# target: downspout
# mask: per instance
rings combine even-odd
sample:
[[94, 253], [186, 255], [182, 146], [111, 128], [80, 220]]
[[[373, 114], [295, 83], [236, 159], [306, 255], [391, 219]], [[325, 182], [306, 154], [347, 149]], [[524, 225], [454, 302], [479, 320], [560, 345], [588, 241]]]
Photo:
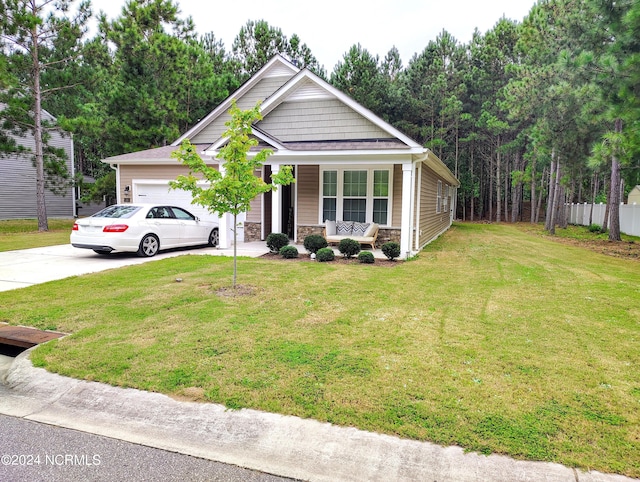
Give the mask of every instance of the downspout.
[[117, 164], [109, 164], [109, 165], [112, 169], [116, 171], [116, 202], [117, 204], [121, 204], [121, 192], [120, 188], [121, 186], [119, 172], [119, 168]]
[[[419, 223], [416, 219], [416, 213], [419, 213], [419, 206], [416, 205], [416, 183], [418, 179], [415, 175], [417, 166], [427, 159], [430, 151], [427, 148], [422, 155], [411, 162], [411, 183], [410, 192], [411, 200], [410, 207], [409, 238], [409, 242], [408, 251], [405, 253], [407, 258], [416, 254], [417, 252], [417, 244], [413, 246], [411, 245], [418, 235], [417, 231]], [[421, 165], [419, 171], [419, 177], [421, 177]], [[416, 232], [414, 236], [414, 231]]]
[[[415, 224], [414, 229], [415, 230], [414, 237], [414, 243], [413, 247], [417, 250], [420, 245], [420, 230], [421, 200], [421, 190], [423, 169], [422, 168], [422, 162], [414, 164], [414, 172], [417, 168], [417, 177], [414, 186], [418, 185], [417, 192], [413, 195], [415, 203], [414, 212], [411, 219], [414, 219]], [[413, 249], [412, 252], [413, 255]]]

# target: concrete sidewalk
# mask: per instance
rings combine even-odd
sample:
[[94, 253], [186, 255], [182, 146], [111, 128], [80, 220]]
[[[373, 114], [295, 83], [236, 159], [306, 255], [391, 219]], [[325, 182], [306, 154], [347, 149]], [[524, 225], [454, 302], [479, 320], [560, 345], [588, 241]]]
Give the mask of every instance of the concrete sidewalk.
[[285, 416], [245, 409], [230, 411], [217, 404], [181, 402], [160, 394], [121, 388], [63, 377], [32, 366], [26, 351], [0, 370], [0, 413], [119, 439], [152, 447], [236, 465], [286, 477], [318, 481], [425, 481], [452, 482], [481, 481], [618, 482], [634, 480], [622, 476], [580, 471], [551, 463], [518, 461], [503, 456], [466, 453], [459, 447], [441, 447], [433, 444], [402, 439], [290, 416]]

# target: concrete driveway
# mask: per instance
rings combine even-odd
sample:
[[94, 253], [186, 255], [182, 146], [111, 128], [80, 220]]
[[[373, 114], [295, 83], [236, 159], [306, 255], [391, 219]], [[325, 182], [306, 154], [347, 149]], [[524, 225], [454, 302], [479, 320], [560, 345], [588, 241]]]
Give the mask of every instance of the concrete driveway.
[[[142, 258], [133, 253], [117, 253], [107, 256], [95, 254], [92, 250], [75, 248], [68, 244], [61, 245], [4, 252], [0, 252], [0, 291], [6, 291], [64, 278], [163, 259], [188, 254], [233, 256], [233, 248], [221, 249], [208, 247], [181, 249], [164, 251], [151, 258]], [[238, 256], [259, 256], [269, 251], [263, 241], [259, 243], [244, 243], [238, 246]]]

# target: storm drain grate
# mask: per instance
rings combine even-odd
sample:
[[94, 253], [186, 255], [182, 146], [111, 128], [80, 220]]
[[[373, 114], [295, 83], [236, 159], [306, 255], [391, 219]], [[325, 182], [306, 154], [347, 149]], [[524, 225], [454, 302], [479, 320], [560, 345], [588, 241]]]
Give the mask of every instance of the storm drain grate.
[[40, 330], [33, 328], [18, 326], [0, 325], [0, 354], [8, 356], [16, 356], [23, 351], [27, 349], [42, 343], [65, 336], [65, 334], [57, 332]]

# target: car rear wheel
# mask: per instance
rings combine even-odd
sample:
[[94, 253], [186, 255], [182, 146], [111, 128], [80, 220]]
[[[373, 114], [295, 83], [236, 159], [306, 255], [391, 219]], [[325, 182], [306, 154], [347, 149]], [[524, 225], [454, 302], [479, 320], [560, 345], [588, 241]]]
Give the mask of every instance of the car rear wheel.
[[160, 245], [159, 240], [157, 236], [152, 234], [148, 234], [143, 237], [140, 243], [139, 248], [137, 254], [142, 257], [151, 257], [156, 255], [159, 250]]
[[219, 232], [217, 228], [216, 228], [211, 231], [209, 238], [208, 244], [213, 247], [218, 246], [219, 240]]

